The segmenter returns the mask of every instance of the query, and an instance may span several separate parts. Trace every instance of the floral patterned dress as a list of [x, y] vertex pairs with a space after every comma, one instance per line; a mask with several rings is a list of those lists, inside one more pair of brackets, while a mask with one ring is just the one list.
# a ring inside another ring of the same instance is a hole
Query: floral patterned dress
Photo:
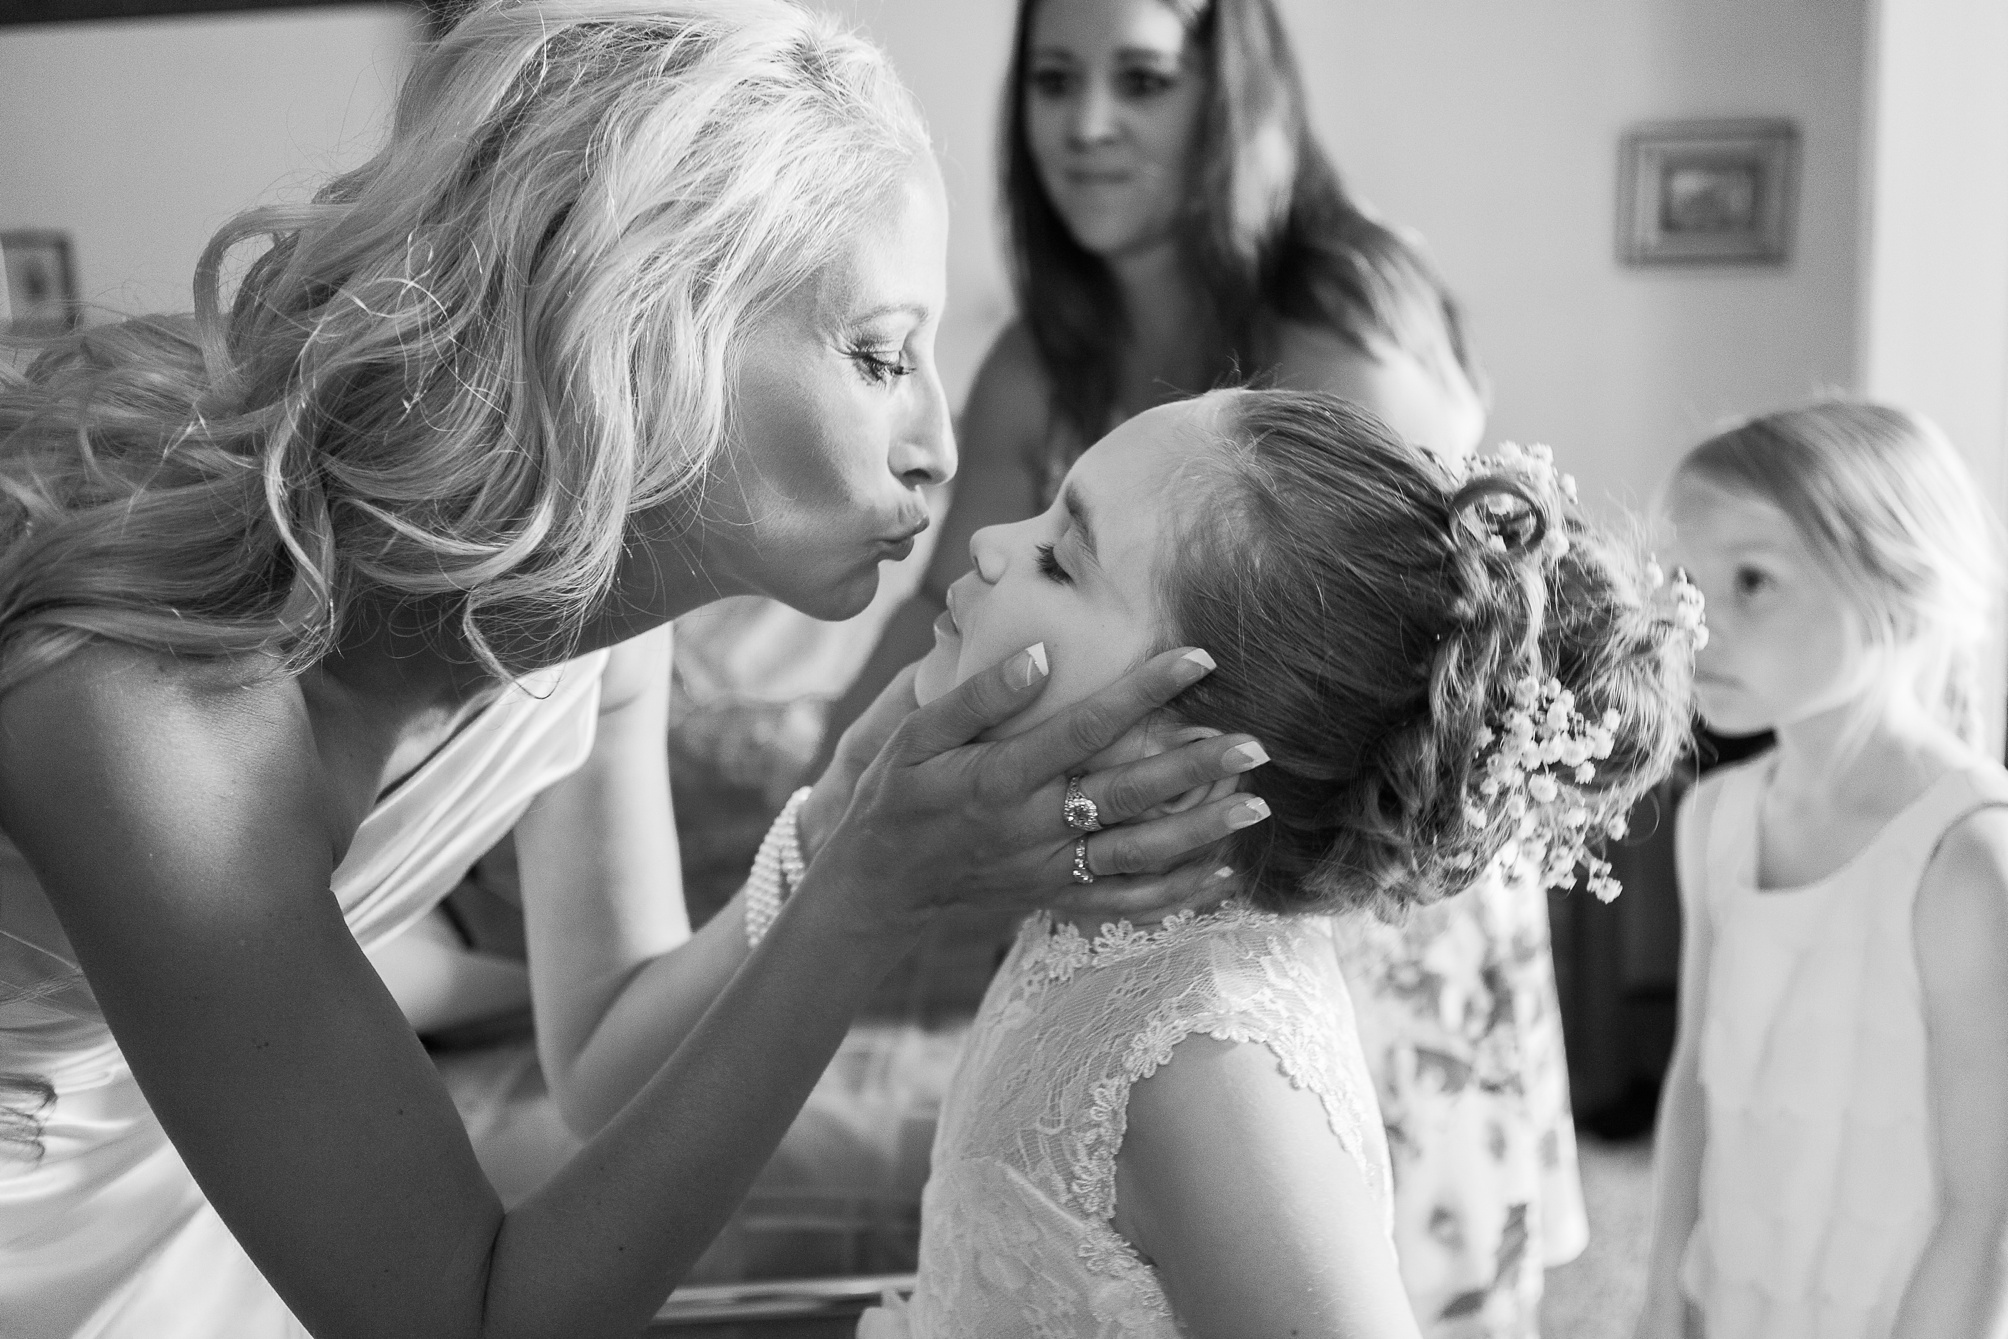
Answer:
[[1503, 878], [1495, 870], [1463, 894], [1415, 911], [1399, 926], [1359, 913], [1340, 922], [1340, 953], [1385, 1122], [1394, 1175], [1395, 1238], [1404, 1281], [1427, 1339], [1524, 1339], [1536, 1335], [1544, 1269], [1580, 1254], [1587, 1240], [1544, 892], [1535, 881]]

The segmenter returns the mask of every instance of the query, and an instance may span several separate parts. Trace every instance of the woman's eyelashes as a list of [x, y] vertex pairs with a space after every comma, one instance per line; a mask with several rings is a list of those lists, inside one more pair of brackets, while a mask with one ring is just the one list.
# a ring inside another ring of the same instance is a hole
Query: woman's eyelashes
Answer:
[[1044, 99], [1057, 100], [1067, 97], [1073, 90], [1076, 82], [1074, 72], [1064, 67], [1049, 66], [1034, 69], [1029, 73], [1028, 82], [1033, 92]]
[[1749, 566], [1739, 566], [1733, 574], [1733, 586], [1735, 594], [1740, 598], [1748, 599], [1760, 594], [1772, 584], [1769, 574], [1760, 569]]
[[1043, 576], [1057, 584], [1070, 585], [1073, 581], [1072, 575], [1063, 568], [1057, 558], [1055, 543], [1039, 543], [1036, 547], [1038, 569]]
[[905, 358], [903, 348], [854, 346], [847, 353], [868, 382], [875, 385], [886, 385], [896, 379], [911, 375], [917, 367]]
[[[1120, 68], [1111, 77], [1112, 86], [1118, 97], [1125, 101], [1145, 101], [1169, 91], [1177, 81], [1177, 74], [1155, 66], [1139, 65]], [[1043, 99], [1053, 101], [1064, 100], [1079, 94], [1083, 78], [1076, 70], [1058, 66], [1036, 68], [1028, 74], [1027, 81], [1033, 93]]]
[[1176, 82], [1175, 76], [1157, 68], [1146, 66], [1132, 66], [1120, 70], [1116, 77], [1116, 89], [1126, 100], [1139, 101], [1148, 99], [1169, 91]]

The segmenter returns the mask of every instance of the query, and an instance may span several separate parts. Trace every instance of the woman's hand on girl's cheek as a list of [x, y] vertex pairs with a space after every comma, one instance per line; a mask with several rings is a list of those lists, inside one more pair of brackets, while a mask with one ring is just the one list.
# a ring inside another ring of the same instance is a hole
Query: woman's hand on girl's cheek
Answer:
[[858, 926], [884, 933], [915, 934], [935, 907], [959, 903], [1029, 910], [1068, 899], [1125, 912], [1174, 906], [1196, 900], [1220, 869], [1184, 863], [1268, 812], [1250, 796], [1214, 800], [1146, 822], [1122, 823], [1151, 808], [1259, 765], [1245, 735], [1199, 740], [1139, 762], [1087, 774], [1081, 784], [1113, 828], [1087, 836], [1088, 867], [1097, 886], [1085, 889], [1074, 880], [1076, 833], [1067, 827], [1062, 804], [1068, 776], [1211, 669], [1211, 659], [1192, 649], [1166, 653], [1024, 733], [1001, 741], [974, 743], [987, 729], [1025, 709], [1044, 684], [1046, 667], [1041, 647], [1017, 653], [908, 715], [857, 781], [851, 801], [809, 870], [810, 883], [833, 882], [856, 904]]
[[902, 670], [840, 738], [828, 767], [813, 785], [812, 792], [798, 816], [798, 831], [805, 860], [812, 860], [849, 805], [859, 777], [873, 761], [897, 727], [917, 706], [913, 687], [918, 663]]
[[[1166, 756], [1176, 750], [1223, 736], [1221, 731], [1212, 727], [1180, 723], [1159, 712], [1135, 726], [1119, 740], [1082, 764], [1079, 772], [1102, 772], [1113, 797], [1121, 788], [1153, 795], [1165, 795], [1165, 787], [1188, 775], [1186, 759]], [[1230, 796], [1243, 788], [1247, 773], [1238, 772], [1190, 788], [1153, 803], [1126, 818], [1112, 820], [1110, 825], [1136, 824], [1182, 812]], [[1248, 767], [1268, 762], [1268, 754], [1258, 742], [1250, 741], [1241, 747], [1249, 751]]]

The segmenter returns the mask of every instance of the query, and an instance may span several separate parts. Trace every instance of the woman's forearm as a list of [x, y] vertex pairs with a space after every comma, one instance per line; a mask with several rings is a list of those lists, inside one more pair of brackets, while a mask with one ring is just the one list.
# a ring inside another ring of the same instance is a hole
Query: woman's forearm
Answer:
[[521, 960], [487, 954], [463, 945], [436, 909], [402, 934], [368, 950], [368, 956], [415, 1030], [423, 1035], [525, 1010], [531, 1004], [528, 971]]
[[1907, 1287], [1892, 1330], [1892, 1339], [1999, 1339], [2008, 1333], [2008, 1242], [2008, 1227], [1997, 1214], [1972, 1211], [1956, 1204], [1947, 1207], [1930, 1238]]
[[588, 1138], [597, 1133], [656, 1074], [694, 1028], [749, 956], [744, 927], [742, 890], [687, 942], [640, 965], [616, 996], [560, 1082], [553, 1080], [553, 1094], [563, 1120], [576, 1135]]
[[836, 888], [817, 888], [814, 874], [663, 1066], [558, 1175], [508, 1215], [493, 1247], [485, 1335], [632, 1334], [660, 1301], [664, 1281], [681, 1277], [705, 1249], [774, 1149], [841, 1041], [857, 1008], [910, 943], [884, 932], [863, 933]]

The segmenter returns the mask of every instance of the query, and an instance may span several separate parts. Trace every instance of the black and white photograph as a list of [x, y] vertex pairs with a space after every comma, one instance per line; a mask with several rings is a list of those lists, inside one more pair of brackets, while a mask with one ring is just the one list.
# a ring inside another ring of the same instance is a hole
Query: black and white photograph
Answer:
[[1985, 0], [13, 0], [0, 19], [0, 1339], [2008, 1339], [2008, 4]]

